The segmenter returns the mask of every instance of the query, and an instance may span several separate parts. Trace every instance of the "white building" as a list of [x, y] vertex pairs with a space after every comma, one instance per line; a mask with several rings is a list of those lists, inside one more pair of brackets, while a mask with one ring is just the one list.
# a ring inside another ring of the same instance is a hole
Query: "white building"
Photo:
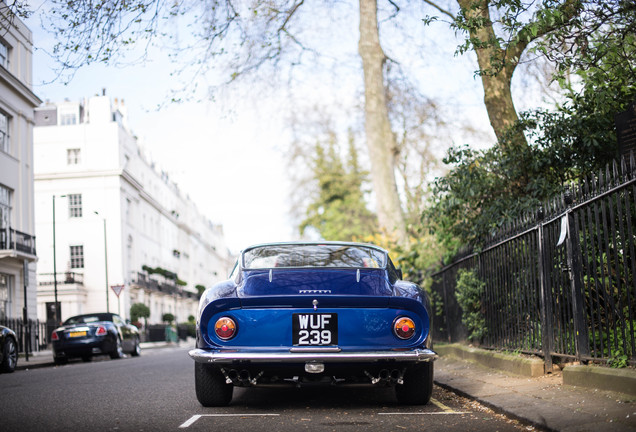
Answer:
[[[179, 322], [185, 322], [190, 315], [195, 315], [198, 304], [197, 285], [207, 286], [226, 277], [232, 259], [225, 245], [221, 226], [213, 224], [198, 211], [194, 203], [164, 174], [156, 171], [143, 155], [135, 137], [126, 125], [126, 111], [123, 100], [111, 100], [102, 94], [80, 102], [47, 103], [36, 109], [34, 130], [36, 225], [39, 255], [38, 276], [38, 316], [50, 322], [55, 319], [55, 295], [60, 306], [58, 321], [73, 315], [108, 310], [129, 318], [130, 305], [144, 302], [152, 311], [147, 323], [160, 323], [165, 312], [173, 314]], [[118, 298], [113, 287], [124, 286]]]
[[42, 102], [32, 91], [32, 32], [17, 18], [9, 14], [6, 4], [0, 1], [0, 323], [23, 317], [26, 311], [28, 319], [36, 319], [36, 264], [33, 178], [33, 138], [34, 108]]

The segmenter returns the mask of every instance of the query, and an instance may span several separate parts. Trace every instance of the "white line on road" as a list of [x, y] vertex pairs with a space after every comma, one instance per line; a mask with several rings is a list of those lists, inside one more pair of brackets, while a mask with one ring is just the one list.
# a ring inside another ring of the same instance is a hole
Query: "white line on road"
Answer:
[[189, 419], [178, 427], [181, 428], [187, 428], [190, 426], [202, 417], [245, 417], [252, 416], [250, 417], [257, 416], [278, 416], [281, 414], [275, 414], [267, 413], [269, 414], [251, 413], [246, 414], [208, 414], [194, 415]]

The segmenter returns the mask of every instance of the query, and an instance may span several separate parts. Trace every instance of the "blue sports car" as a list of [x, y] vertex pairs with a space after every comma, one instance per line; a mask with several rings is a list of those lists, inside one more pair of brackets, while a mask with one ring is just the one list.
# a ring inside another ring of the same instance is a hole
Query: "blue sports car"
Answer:
[[396, 269], [385, 250], [369, 244], [332, 242], [312, 243], [296, 243], [257, 244], [242, 251], [229, 280], [221, 282], [206, 290], [201, 297], [197, 322], [197, 347], [189, 352], [195, 363], [195, 389], [198, 400], [205, 407], [230, 404], [234, 386], [246, 387], [288, 384], [298, 386], [317, 384], [337, 385], [360, 384], [394, 387], [398, 401], [404, 404], [427, 404], [431, 396], [433, 381], [433, 361], [438, 357], [432, 350], [430, 314], [427, 296], [418, 285], [401, 280], [401, 271]]

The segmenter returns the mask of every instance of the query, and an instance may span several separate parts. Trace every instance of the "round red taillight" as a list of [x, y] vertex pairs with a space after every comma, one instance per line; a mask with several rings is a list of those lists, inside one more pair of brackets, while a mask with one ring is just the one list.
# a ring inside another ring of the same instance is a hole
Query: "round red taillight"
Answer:
[[236, 323], [231, 318], [227, 317], [222, 317], [217, 320], [215, 324], [215, 332], [218, 337], [223, 340], [231, 339], [235, 335], [236, 331]]
[[51, 340], [54, 341], [60, 340], [59, 339], [59, 337], [56, 331], [53, 331], [51, 336]]
[[415, 324], [413, 320], [407, 317], [399, 317], [394, 321], [393, 330], [396, 336], [401, 339], [408, 339], [412, 337], [415, 333]]

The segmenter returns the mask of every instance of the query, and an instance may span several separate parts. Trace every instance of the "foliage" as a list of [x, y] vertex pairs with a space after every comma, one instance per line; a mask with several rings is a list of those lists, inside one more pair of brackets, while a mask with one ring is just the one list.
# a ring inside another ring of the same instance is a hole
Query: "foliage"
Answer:
[[346, 161], [342, 160], [339, 147], [335, 136], [331, 136], [327, 142], [317, 142], [315, 148], [315, 153], [311, 162], [311, 167], [316, 188], [311, 201], [307, 207], [306, 216], [299, 228], [302, 235], [310, 227], [316, 230], [324, 240], [351, 240], [358, 237], [377, 231], [377, 220], [375, 216], [366, 206], [364, 185], [367, 180], [368, 173], [359, 166], [357, 154], [352, 135], [348, 143], [348, 153]]
[[204, 285], [198, 284], [194, 287], [197, 289], [198, 295], [200, 297], [206, 289]]
[[173, 314], [171, 313], [164, 313], [162, 316], [162, 321], [167, 323], [170, 324], [174, 321], [175, 318]]
[[[449, 150], [444, 162], [451, 167], [449, 173], [434, 182], [431, 207], [424, 212], [423, 221], [436, 232], [441, 242], [452, 252], [466, 245], [479, 246], [487, 242], [491, 233], [525, 214], [534, 214], [545, 200], [553, 196], [573, 180], [603, 167], [617, 155], [617, 140], [614, 125], [614, 114], [626, 110], [636, 99], [636, 88], [633, 77], [636, 72], [636, 34], [624, 35], [621, 40], [609, 38], [603, 35], [589, 41], [586, 51], [576, 59], [578, 86], [564, 82], [567, 101], [552, 111], [540, 110], [524, 113], [508, 136], [513, 136], [520, 130], [529, 138], [530, 145], [524, 149], [507, 146], [506, 137], [488, 150], [474, 150], [466, 146]], [[615, 45], [607, 46], [612, 40]], [[604, 56], [598, 59], [600, 51]]]
[[482, 299], [485, 289], [485, 283], [478, 278], [475, 270], [460, 269], [457, 274], [456, 295], [457, 300], [462, 310], [462, 321], [468, 330], [470, 339], [476, 342], [480, 342], [487, 332], [485, 316], [482, 304]]
[[179, 279], [177, 274], [168, 270], [158, 267], [153, 268], [143, 264], [142, 268], [146, 273], [151, 274], [158, 274], [162, 276], [166, 279], [172, 280], [177, 285], [182, 286], [186, 286], [188, 282], [182, 281], [184, 280]]
[[130, 308], [130, 313], [131, 321], [137, 321], [141, 318], [149, 318], [151, 313], [150, 308], [146, 305], [142, 303], [134, 303]]

